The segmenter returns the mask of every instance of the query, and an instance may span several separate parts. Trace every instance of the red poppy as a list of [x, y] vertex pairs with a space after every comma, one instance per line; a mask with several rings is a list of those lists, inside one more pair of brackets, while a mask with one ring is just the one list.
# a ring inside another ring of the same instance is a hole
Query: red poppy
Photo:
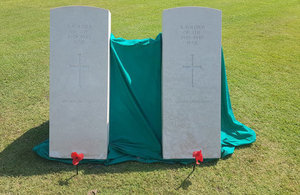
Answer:
[[77, 154], [77, 152], [72, 152], [71, 155], [72, 160], [73, 159], [72, 163], [74, 164], [72, 165], [78, 165], [79, 163], [84, 157], [83, 153]]
[[196, 163], [197, 164], [199, 165], [200, 163], [197, 161], [203, 162], [203, 157], [201, 149], [200, 151], [194, 151], [193, 153], [193, 157], [195, 157]]

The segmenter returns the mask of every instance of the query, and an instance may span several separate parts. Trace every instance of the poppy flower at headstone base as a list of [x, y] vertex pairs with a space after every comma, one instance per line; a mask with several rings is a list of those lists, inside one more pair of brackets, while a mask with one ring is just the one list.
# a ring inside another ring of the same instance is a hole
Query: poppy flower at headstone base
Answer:
[[72, 163], [74, 164], [72, 165], [78, 165], [79, 163], [84, 157], [83, 153], [77, 154], [77, 152], [72, 152], [71, 155], [72, 160], [73, 159]]
[[193, 165], [193, 168], [189, 175], [185, 178], [181, 184], [177, 189], [177, 190], [182, 187], [185, 182], [192, 174], [195, 170], [196, 166], [197, 163], [199, 165], [200, 164], [199, 161], [202, 162], [203, 162], [203, 157], [201, 149], [200, 151], [194, 151], [193, 153], [193, 157], [194, 157], [196, 161]]
[[193, 154], [194, 159], [195, 157], [196, 163], [197, 164], [199, 165], [200, 164], [199, 161], [202, 162], [203, 162], [203, 157], [201, 149], [200, 151], [194, 151]]

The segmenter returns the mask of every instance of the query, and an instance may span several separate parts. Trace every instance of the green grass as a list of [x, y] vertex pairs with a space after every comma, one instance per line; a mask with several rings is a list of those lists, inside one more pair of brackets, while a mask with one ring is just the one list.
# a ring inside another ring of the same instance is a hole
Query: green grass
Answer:
[[[240, 0], [206, 1], [178, 0], [174, 1], [144, 0], [109, 0], [64, 1], [54, 0], [50, 1], [36, 0], [0, 0], [0, 7], [0, 194], [86, 194], [94, 189], [104, 194], [181, 194], [185, 193], [194, 194], [204, 193], [211, 194], [221, 193], [244, 194], [296, 194], [300, 192], [300, 67], [300, 0]], [[68, 5], [84, 5], [102, 7], [110, 10], [112, 14], [112, 31], [116, 37], [122, 37], [128, 39], [154, 37], [161, 31], [161, 21], [162, 11], [167, 8], [190, 5], [216, 8], [223, 10], [223, 45], [229, 86], [234, 113], [237, 119], [257, 132], [257, 141], [250, 146], [238, 148], [230, 158], [218, 160], [217, 162], [201, 165], [179, 191], [175, 190], [191, 170], [191, 166], [158, 164], [146, 164], [131, 162], [106, 167], [101, 165], [82, 165], [78, 176], [72, 177], [75, 171], [73, 166], [47, 161], [40, 158], [32, 152], [31, 148], [48, 137], [49, 101], [49, 9]]]

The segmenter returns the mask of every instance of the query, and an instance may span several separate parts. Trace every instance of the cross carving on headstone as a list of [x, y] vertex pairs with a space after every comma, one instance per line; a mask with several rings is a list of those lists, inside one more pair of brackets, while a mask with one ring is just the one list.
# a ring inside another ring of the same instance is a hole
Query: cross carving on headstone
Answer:
[[76, 65], [70, 65], [70, 67], [74, 68], [78, 68], [78, 85], [81, 89], [82, 85], [82, 69], [84, 68], [88, 68], [88, 66], [86, 66], [82, 65], [81, 60], [82, 55], [80, 52], [78, 55], [78, 64]]
[[183, 68], [191, 68], [192, 70], [192, 87], [194, 87], [194, 68], [198, 68], [202, 69], [202, 67], [200, 66], [194, 66], [194, 54], [191, 54], [191, 65], [188, 66], [184, 65]]

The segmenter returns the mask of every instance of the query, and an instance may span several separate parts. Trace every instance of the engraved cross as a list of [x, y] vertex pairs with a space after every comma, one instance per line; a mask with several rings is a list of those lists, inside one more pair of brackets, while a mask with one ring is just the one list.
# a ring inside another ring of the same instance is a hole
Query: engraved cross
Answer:
[[82, 55], [80, 52], [78, 55], [78, 64], [76, 65], [70, 65], [70, 67], [75, 68], [79, 69], [78, 70], [78, 85], [81, 89], [82, 85], [82, 71], [84, 68], [88, 68], [88, 66], [86, 66], [82, 65], [81, 61]]
[[183, 66], [183, 68], [191, 68], [192, 72], [192, 87], [194, 87], [194, 68], [198, 68], [202, 69], [202, 67], [200, 66], [195, 66], [194, 63], [194, 54], [191, 54], [191, 65], [187, 66]]

